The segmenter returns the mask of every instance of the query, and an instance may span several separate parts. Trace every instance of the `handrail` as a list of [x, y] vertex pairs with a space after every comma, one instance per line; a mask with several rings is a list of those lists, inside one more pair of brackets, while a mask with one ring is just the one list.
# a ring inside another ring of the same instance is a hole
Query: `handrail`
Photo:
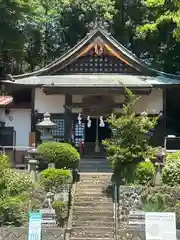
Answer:
[[70, 238], [72, 227], [73, 212], [74, 200], [75, 193], [76, 189], [76, 183], [77, 182], [73, 183], [71, 190], [71, 199], [69, 213], [68, 220], [64, 235], [64, 240], [69, 240]]
[[32, 148], [33, 147], [25, 146], [15, 146], [17, 145], [11, 146], [6, 146], [0, 145], [0, 148], [5, 149], [14, 149], [12, 150], [17, 149], [19, 148], [20, 149], [28, 150]]
[[118, 184], [114, 183], [114, 240], [117, 240], [118, 238], [118, 215], [117, 213], [118, 209], [117, 204], [118, 206], [118, 198], [117, 194], [118, 196], [117, 185]]

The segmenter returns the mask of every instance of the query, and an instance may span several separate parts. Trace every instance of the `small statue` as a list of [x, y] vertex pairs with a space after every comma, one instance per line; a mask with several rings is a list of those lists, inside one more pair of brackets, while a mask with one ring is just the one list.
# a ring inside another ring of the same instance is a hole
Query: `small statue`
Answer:
[[53, 199], [51, 198], [55, 195], [53, 193], [49, 192], [48, 192], [45, 199], [44, 200], [43, 204], [43, 208], [47, 208], [52, 209], [53, 207], [52, 208], [52, 203]]

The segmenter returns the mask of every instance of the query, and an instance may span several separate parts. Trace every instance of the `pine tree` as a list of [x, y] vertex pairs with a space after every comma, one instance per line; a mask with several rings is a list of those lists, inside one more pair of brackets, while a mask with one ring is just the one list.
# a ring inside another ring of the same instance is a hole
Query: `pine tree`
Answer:
[[129, 177], [132, 178], [132, 174], [133, 170], [138, 162], [150, 158], [154, 155], [155, 149], [149, 144], [150, 136], [150, 131], [155, 128], [157, 123], [158, 117], [149, 117], [146, 112], [141, 113], [141, 115], [137, 116], [133, 109], [135, 104], [139, 98], [135, 95], [128, 89], [125, 88], [126, 103], [124, 105], [122, 110], [122, 114], [119, 118], [113, 115], [107, 120], [112, 130], [112, 137], [104, 141], [104, 144], [107, 150], [109, 162], [111, 163], [114, 170], [117, 173], [127, 182]]

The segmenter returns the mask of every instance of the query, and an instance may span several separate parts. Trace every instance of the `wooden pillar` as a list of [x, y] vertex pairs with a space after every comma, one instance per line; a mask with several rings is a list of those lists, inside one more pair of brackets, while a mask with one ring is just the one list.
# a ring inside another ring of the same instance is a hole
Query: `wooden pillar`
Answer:
[[33, 88], [31, 94], [31, 132], [36, 132], [36, 123], [35, 108], [35, 88]]
[[166, 102], [167, 98], [166, 100], [167, 95], [166, 94], [167, 90], [165, 87], [163, 90], [163, 112], [164, 126], [164, 136], [168, 135], [167, 134], [167, 115]]
[[71, 142], [72, 126], [72, 110], [66, 106], [71, 106], [72, 104], [72, 95], [68, 94], [66, 94], [65, 97], [65, 129], [64, 138], [65, 142]]

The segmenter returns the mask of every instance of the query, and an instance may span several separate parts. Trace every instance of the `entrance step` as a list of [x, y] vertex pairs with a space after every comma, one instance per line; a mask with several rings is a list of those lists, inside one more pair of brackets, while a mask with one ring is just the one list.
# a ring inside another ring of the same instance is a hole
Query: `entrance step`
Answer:
[[102, 155], [101, 158], [83, 158], [80, 162], [80, 172], [93, 172], [91, 173], [96, 172], [107, 172], [105, 173], [110, 172], [108, 173], [112, 172], [112, 170], [109, 164], [107, 159], [106, 158], [102, 158]]

